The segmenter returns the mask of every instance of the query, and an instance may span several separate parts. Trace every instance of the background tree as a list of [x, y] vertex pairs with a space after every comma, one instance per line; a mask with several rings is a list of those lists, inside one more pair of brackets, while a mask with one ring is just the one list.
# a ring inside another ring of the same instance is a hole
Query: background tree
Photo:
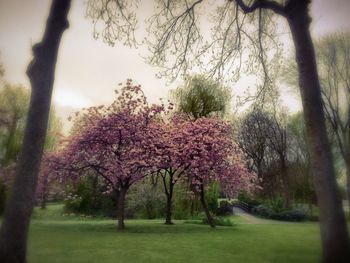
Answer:
[[316, 204], [316, 199], [314, 187], [312, 181], [310, 158], [308, 151], [306, 140], [306, 136], [305, 125], [303, 119], [302, 113], [300, 112], [291, 116], [291, 117], [288, 123], [288, 135], [289, 147], [288, 151], [290, 170], [293, 171], [293, 181], [292, 185], [294, 197], [304, 203], [309, 203], [309, 208], [310, 214], [312, 215], [313, 204]]
[[[0, 202], [5, 202], [5, 198], [12, 187], [14, 179], [14, 175], [13, 173], [16, 166], [17, 157], [22, 143], [25, 123], [29, 105], [30, 91], [22, 86], [14, 86], [9, 84], [5, 84], [4, 87], [0, 88], [0, 138], [0, 178], [4, 192], [4, 199]], [[50, 111], [48, 129], [44, 147], [45, 151], [53, 150], [58, 141], [62, 126], [60, 119], [56, 115], [53, 106], [52, 106]]]
[[250, 169], [254, 171], [263, 185], [263, 189], [266, 189], [268, 194], [273, 194], [274, 187], [269, 187], [271, 184], [269, 178], [267, 177], [268, 173], [268, 169], [270, 165], [270, 161], [267, 157], [270, 150], [268, 146], [268, 133], [270, 122], [268, 115], [265, 112], [258, 110], [249, 113], [244, 117], [238, 129], [237, 134], [237, 141], [239, 146], [249, 161], [249, 165]]
[[[319, 70], [320, 76], [322, 97], [328, 129], [328, 134], [333, 146], [336, 150], [333, 157], [337, 157], [338, 153], [343, 161], [346, 171], [347, 190], [349, 187], [349, 167], [348, 162], [350, 154], [349, 134], [350, 117], [349, 112], [350, 106], [350, 85], [349, 80], [350, 72], [349, 68], [350, 62], [350, 48], [349, 33], [339, 33], [326, 36], [319, 39], [315, 44], [318, 61], [317, 65]], [[291, 62], [285, 68], [284, 80], [290, 85], [294, 87], [298, 85], [295, 74], [297, 70], [295, 63]], [[348, 199], [350, 198], [348, 190]]]
[[33, 59], [28, 67], [27, 72], [31, 85], [32, 91], [31, 98], [22, 147], [16, 169], [14, 186], [6, 206], [4, 220], [1, 227], [0, 234], [0, 261], [5, 263], [10, 262], [26, 262], [26, 245], [28, 230], [35, 194], [36, 185], [44, 144], [49, 114], [56, 62], [59, 46], [63, 31], [68, 27], [67, 15], [70, 7], [70, 0], [53, 0], [42, 41], [33, 47]]
[[6, 84], [0, 91], [0, 131], [1, 133], [0, 137], [1, 151], [0, 156], [1, 162], [1, 166], [4, 167], [15, 161], [17, 154], [18, 154], [23, 136], [24, 127], [29, 104], [29, 99], [30, 95], [29, 91], [22, 86], [13, 86]]
[[204, 75], [194, 75], [187, 78], [184, 86], [181, 86], [174, 90], [171, 94], [178, 110], [187, 114], [191, 117], [195, 119], [202, 117], [207, 117], [211, 116], [215, 114], [222, 116], [230, 109], [231, 93], [230, 89], [221, 84], [220, 82], [210, 79]]
[[346, 169], [347, 191], [348, 200], [350, 200], [350, 33], [344, 34], [329, 35], [319, 40], [316, 45], [316, 50], [322, 90], [322, 95], [326, 118], [329, 123], [341, 156], [343, 158]]
[[[22, 86], [14, 86], [6, 83], [0, 90], [0, 150], [1, 148], [0, 157], [1, 167], [5, 167], [12, 163], [16, 162], [16, 159], [20, 149], [23, 137], [26, 119], [28, 111], [30, 95], [30, 91]], [[58, 140], [62, 127], [62, 121], [56, 116], [54, 106], [52, 106], [50, 111], [47, 135], [44, 146], [45, 150], [53, 150]]]
[[286, 208], [291, 208], [291, 190], [288, 175], [288, 140], [286, 122], [285, 117], [281, 118], [281, 114], [272, 113], [253, 107], [253, 110], [244, 117], [238, 129], [237, 138], [239, 146], [248, 159], [250, 168], [256, 172], [260, 181], [262, 187], [259, 191], [261, 195], [270, 199], [283, 198]]

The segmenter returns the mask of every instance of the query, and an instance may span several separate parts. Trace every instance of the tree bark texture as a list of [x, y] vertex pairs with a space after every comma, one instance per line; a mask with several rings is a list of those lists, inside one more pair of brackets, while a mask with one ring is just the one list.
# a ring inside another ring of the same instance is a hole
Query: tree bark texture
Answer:
[[320, 211], [320, 223], [323, 254], [323, 262], [350, 262], [350, 250], [348, 233], [344, 213], [342, 208], [340, 192], [337, 185], [332, 157], [326, 130], [321, 94], [320, 84], [317, 70], [314, 46], [311, 39], [309, 28], [311, 20], [308, 14], [308, 6], [310, 1], [306, 0], [290, 0], [286, 7], [286, 14], [293, 38], [296, 51], [296, 59], [298, 67], [300, 91], [301, 93], [307, 136], [312, 168], [313, 177]]
[[31, 85], [32, 91], [23, 142], [16, 169], [14, 185], [6, 206], [4, 220], [1, 228], [0, 237], [0, 262], [5, 263], [26, 262], [26, 245], [30, 219], [32, 212], [35, 192], [40, 164], [43, 151], [48, 121], [57, 55], [63, 32], [68, 28], [68, 24], [67, 15], [70, 8], [70, 0], [53, 0], [42, 41], [33, 47], [33, 59], [28, 67], [27, 72]]
[[167, 225], [171, 225], [173, 224], [172, 219], [172, 201], [174, 185], [173, 180], [173, 174], [171, 173], [169, 173], [169, 185], [167, 186], [166, 176], [162, 177], [163, 184], [166, 197], [165, 219], [165, 224]]
[[126, 194], [128, 189], [126, 188], [121, 188], [119, 193], [118, 206], [118, 230], [124, 230], [125, 228], [124, 220], [125, 214], [124, 209], [125, 211], [125, 200]]
[[214, 220], [211, 214], [210, 213], [209, 209], [205, 200], [205, 196], [203, 183], [202, 185], [201, 183], [200, 190], [200, 201], [202, 205], [202, 206], [207, 218], [209, 226], [212, 228], [216, 228]]
[[349, 219], [350, 217], [350, 156], [346, 163], [346, 177], [347, 193], [348, 206], [349, 212]]

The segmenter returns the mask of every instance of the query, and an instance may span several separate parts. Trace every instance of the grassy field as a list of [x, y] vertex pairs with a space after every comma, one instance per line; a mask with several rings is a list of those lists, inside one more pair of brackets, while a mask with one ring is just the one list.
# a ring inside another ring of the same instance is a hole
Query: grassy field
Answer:
[[29, 247], [28, 251], [29, 263], [80, 262], [128, 262], [132, 263], [143, 262], [170, 262], [194, 262], [224, 262], [265, 263], [269, 262], [284, 263], [293, 262], [297, 263], [308, 262], [320, 262], [320, 245], [318, 224], [314, 223], [280, 223], [273, 221], [266, 221], [261, 224], [252, 224], [242, 217], [238, 216], [230, 217], [235, 225], [231, 227], [219, 227], [213, 231], [204, 225], [183, 223], [185, 221], [175, 221], [175, 225], [169, 226], [164, 225], [162, 220], [126, 220], [127, 229], [123, 232], [116, 232], [116, 224], [115, 220], [86, 218], [75, 216], [61, 216], [61, 205], [51, 205], [46, 212], [35, 210], [30, 230]]

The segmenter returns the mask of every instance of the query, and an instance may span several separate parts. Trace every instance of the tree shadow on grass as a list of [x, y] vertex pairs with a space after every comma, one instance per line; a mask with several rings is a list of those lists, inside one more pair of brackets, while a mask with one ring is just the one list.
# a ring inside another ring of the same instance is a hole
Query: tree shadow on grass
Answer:
[[158, 220], [157, 221], [149, 220], [127, 220], [125, 223], [126, 227], [123, 231], [118, 231], [116, 221], [112, 220], [106, 220], [92, 221], [86, 220], [82, 221], [74, 220], [37, 220], [32, 223], [32, 227], [39, 228], [49, 228], [53, 230], [66, 232], [99, 232], [124, 234], [167, 234], [171, 233], [174, 234], [197, 233], [212, 233], [226, 231], [235, 229], [235, 226], [225, 227], [220, 226], [214, 229], [212, 229], [207, 225], [196, 223], [191, 223], [177, 222], [172, 225], [166, 225], [162, 222]]

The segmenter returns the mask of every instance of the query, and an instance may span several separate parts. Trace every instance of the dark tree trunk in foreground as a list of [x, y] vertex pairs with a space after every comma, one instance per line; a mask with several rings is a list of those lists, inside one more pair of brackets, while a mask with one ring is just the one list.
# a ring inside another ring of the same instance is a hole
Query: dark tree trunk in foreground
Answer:
[[348, 204], [349, 214], [349, 219], [350, 217], [350, 156], [346, 163], [346, 177], [347, 193]]
[[348, 232], [344, 213], [342, 207], [340, 192], [337, 185], [332, 157], [326, 130], [324, 112], [319, 78], [318, 76], [314, 46], [311, 37], [309, 28], [311, 21], [309, 14], [309, 5], [312, 0], [291, 0], [285, 1], [285, 4], [280, 4], [276, 1], [266, 0], [256, 0], [248, 7], [243, 0], [234, 0], [245, 13], [251, 13], [261, 8], [271, 10], [287, 19], [293, 38], [295, 48], [299, 79], [299, 83], [302, 100], [309, 152], [316, 193], [320, 210], [320, 222], [322, 245], [323, 263], [340, 262], [350, 262], [350, 246]]
[[118, 204], [118, 213], [117, 211], [118, 217], [118, 230], [122, 230], [125, 229], [124, 218], [125, 214], [124, 209], [125, 211], [125, 199], [128, 188], [121, 188], [119, 193]]
[[211, 214], [210, 213], [209, 209], [205, 200], [204, 188], [203, 184], [201, 184], [200, 189], [200, 201], [202, 205], [203, 209], [205, 213], [209, 224], [211, 228], [216, 228], [214, 220]]
[[30, 104], [22, 147], [17, 164], [13, 189], [6, 206], [4, 220], [1, 228], [0, 237], [0, 262], [5, 263], [26, 262], [26, 244], [29, 226], [33, 205], [38, 173], [42, 156], [48, 121], [57, 55], [62, 34], [68, 26], [67, 16], [70, 6], [70, 0], [53, 0], [46, 26], [45, 32], [41, 42], [33, 47], [33, 61], [28, 65], [27, 74], [30, 80], [32, 91]]
[[349, 240], [344, 213], [342, 209], [341, 198], [335, 177], [335, 173], [329, 144], [326, 129], [321, 94], [320, 84], [317, 71], [314, 47], [311, 38], [309, 28], [311, 20], [308, 14], [308, 9], [309, 1], [305, 0], [301, 1], [291, 0], [286, 7], [286, 14], [289, 25], [291, 29], [296, 51], [296, 59], [298, 67], [300, 88], [302, 99], [307, 136], [315, 187], [320, 211], [320, 222], [323, 253], [323, 262], [350, 262], [350, 249]]

